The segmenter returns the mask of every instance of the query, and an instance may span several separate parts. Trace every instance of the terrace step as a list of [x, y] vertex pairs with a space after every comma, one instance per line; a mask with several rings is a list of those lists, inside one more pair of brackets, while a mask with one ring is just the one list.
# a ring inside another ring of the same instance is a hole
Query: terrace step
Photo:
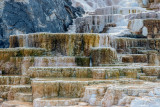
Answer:
[[30, 84], [30, 82], [31, 82], [29, 77], [25, 76], [16, 76], [18, 75], [12, 76], [7, 75], [9, 76], [7, 76], [3, 75], [5, 76], [0, 76], [0, 85], [21, 85]]
[[103, 87], [102, 84], [98, 85], [95, 85], [87, 86], [86, 85], [84, 95], [82, 99], [82, 101], [84, 101], [88, 103], [89, 105], [96, 106], [101, 106], [101, 101], [103, 98], [107, 89], [107, 84], [103, 84]]
[[67, 56], [69, 57], [34, 57], [34, 66], [37, 67], [46, 67], [49, 66], [47, 67], [60, 66], [76, 66], [75, 59], [75, 57], [71, 57]]
[[32, 93], [16, 93], [15, 98], [14, 99], [19, 101], [26, 102], [32, 102]]
[[26, 92], [31, 92], [31, 86], [29, 85], [0, 85], [0, 97], [4, 99], [13, 100], [14, 99], [14, 95], [17, 93], [20, 93], [23, 92], [21, 93]]
[[140, 78], [140, 76], [146, 76], [146, 74], [144, 73], [138, 73], [137, 76], [137, 78]]
[[[53, 52], [54, 55], [74, 56], [89, 56], [90, 54], [90, 47], [97, 47], [99, 43], [99, 35], [97, 34], [78, 34], [60, 33], [37, 33], [33, 34], [34, 33], [26, 35], [10, 36], [10, 48], [21, 47], [26, 47], [43, 48], [47, 50], [49, 52]], [[81, 42], [84, 41], [84, 43]], [[23, 42], [24, 41], [26, 42]], [[82, 48], [83, 47], [85, 48]]]
[[15, 86], [11, 86], [9, 90], [10, 91], [5, 92], [9, 94], [7, 94], [7, 99], [10, 100], [14, 100], [15, 97], [17, 93], [28, 93], [32, 92], [31, 86], [29, 85], [13, 85]]
[[159, 77], [160, 75], [160, 66], [143, 66], [142, 69], [143, 73], [147, 74], [145, 75], [148, 76], [155, 76]]
[[140, 76], [140, 79], [143, 80], [147, 81], [156, 82], [157, 80], [157, 76]]
[[89, 57], [83, 57], [77, 56], [79, 57], [75, 56], [77, 57], [69, 56], [59, 56], [55, 57], [55, 56], [53, 57], [34, 57], [34, 66], [37, 67], [55, 67], [53, 66], [57, 67], [56, 66], [60, 67], [63, 66], [63, 67], [66, 66], [70, 66], [68, 67], [75, 66], [89, 66], [90, 62], [90, 61]]
[[121, 55], [122, 59], [122, 62], [127, 63], [147, 63], [148, 61], [148, 56], [145, 54], [124, 54], [126, 55]]
[[33, 107], [31, 102], [23, 102], [14, 100], [12, 101], [6, 101], [2, 103], [2, 107]]
[[78, 98], [83, 97], [83, 95], [85, 87], [86, 86], [93, 84], [106, 83], [111, 83], [115, 81], [103, 79], [81, 78], [36, 78], [34, 79], [33, 80], [32, 85], [33, 99], [40, 98], [44, 98], [42, 97], [49, 98], [57, 97], [74, 98]]
[[139, 51], [147, 49], [144, 47], [131, 47], [130, 50], [131, 48], [131, 53], [134, 54], [138, 54]]
[[158, 51], [156, 50], [138, 50], [138, 54], [147, 54], [154, 53], [158, 53]]
[[78, 102], [78, 106], [88, 106], [89, 104], [85, 102]]
[[105, 78], [117, 78], [121, 76], [130, 76], [126, 73], [129, 71], [133, 73], [141, 72], [141, 67], [127, 66], [109, 66], [107, 67], [30, 67], [27, 72], [27, 75], [31, 77], [31, 78], [42, 77], [67, 77], [84, 78], [92, 78], [93, 76], [93, 70], [96, 69], [104, 69], [105, 71], [105, 76], [106, 74]]
[[124, 63], [119, 63], [117, 64], [101, 64], [98, 66], [103, 67], [108, 67], [111, 66], [109, 67], [113, 66], [111, 67], [116, 66], [128, 66], [128, 64]]
[[13, 48], [1, 49], [0, 52], [0, 60], [7, 61], [9, 61], [10, 57], [21, 57], [24, 56], [22, 57], [27, 56], [41, 56], [45, 54], [46, 50], [42, 48], [28, 48], [22, 47], [24, 48]]
[[34, 100], [33, 105], [35, 107], [42, 107], [46, 106], [48, 107], [55, 106], [53, 107], [58, 106], [60, 107], [61, 105], [61, 107], [64, 106], [72, 106], [77, 105], [80, 100], [79, 98], [38, 98]]
[[[82, 97], [82, 101], [85, 101], [91, 105], [99, 106], [104, 107], [108, 106], [106, 105], [109, 104], [110, 104], [110, 99], [112, 96], [114, 100], [112, 100], [115, 105], [118, 105], [117, 98], [120, 99], [121, 99], [122, 95], [122, 93], [124, 93], [129, 96], [134, 97], [132, 98], [136, 97], [146, 94], [152, 90], [148, 85], [144, 85], [144, 81], [140, 80], [127, 79], [126, 78], [118, 80], [116, 84], [115, 85], [114, 87], [112, 83], [108, 84], [104, 83], [106, 84], [101, 83], [103, 84], [93, 85], [95, 84], [88, 86], [86, 86], [85, 89], [85, 93], [83, 99]], [[112, 105], [113, 105], [112, 103], [109, 107]], [[150, 84], [152, 84], [151, 82]], [[113, 94], [114, 92], [114, 96]], [[105, 104], [106, 106], [104, 106]]]

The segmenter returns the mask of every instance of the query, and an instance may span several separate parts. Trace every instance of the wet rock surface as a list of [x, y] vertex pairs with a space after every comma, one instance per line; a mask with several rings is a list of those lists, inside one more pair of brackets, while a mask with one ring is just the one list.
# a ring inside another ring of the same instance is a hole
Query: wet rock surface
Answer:
[[139, 19], [135, 19], [129, 22], [129, 28], [131, 29], [131, 33], [132, 32], [135, 34], [143, 35], [148, 37], [149, 38], [159, 38], [159, 31], [160, 27], [159, 29], [160, 23], [158, 19], [146, 19], [148, 20], [144, 19], [145, 20]]
[[93, 47], [97, 47], [99, 44], [99, 35], [97, 34], [86, 34], [88, 33], [80, 34], [74, 34], [56, 33], [36, 33], [34, 34], [25, 35], [21, 35], [17, 36], [17, 35], [10, 36], [10, 48], [23, 47], [45, 48], [49, 53], [50, 51], [52, 55], [57, 55], [57, 56], [61, 55], [66, 56], [89, 56], [90, 54], [90, 48]]
[[[80, 6], [86, 10], [84, 17], [78, 18], [73, 21], [73, 25], [70, 26], [67, 33], [33, 33], [16, 35], [11, 35], [9, 40], [10, 44], [10, 48], [6, 49], [0, 49], [0, 106], [5, 107], [50, 107], [54, 106], [95, 107], [95, 106], [102, 107], [141, 107], [142, 105], [146, 107], [153, 106], [159, 107], [160, 89], [160, 80], [160, 60], [159, 17], [159, 13], [154, 8], [152, 11], [148, 10], [151, 2], [157, 3], [160, 1], [148, 0], [89, 0], [72, 0], [74, 6]], [[40, 13], [41, 9], [36, 11], [34, 15], [39, 15], [33, 24], [36, 24], [38, 19], [38, 24], [35, 28], [39, 29], [39, 24], [41, 28], [48, 28], [47, 24], [42, 21], [47, 20], [50, 26], [52, 23], [54, 17], [59, 17], [52, 14], [46, 18], [47, 15], [53, 12], [51, 4], [60, 4], [53, 9], [57, 12], [62, 12], [61, 17], [65, 17], [62, 23], [58, 21], [62, 19], [55, 19], [56, 23], [53, 28], [49, 26], [50, 29], [59, 29], [58, 32], [62, 29], [61, 25], [64, 24], [63, 29], [71, 22], [70, 18], [75, 18], [76, 14], [80, 14], [73, 10], [80, 9], [71, 7], [70, 0], [62, 0], [51, 2], [49, 6], [42, 4], [46, 4], [50, 1], [39, 0], [39, 3], [35, 4], [38, 1], [22, 0], [9, 0], [5, 2], [1, 0], [0, 8], [5, 9], [2, 4], [13, 5], [20, 9], [19, 5], [27, 5], [22, 9], [28, 9], [28, 6], [36, 6], [42, 5], [42, 10], [47, 14]], [[21, 26], [28, 31], [30, 30], [29, 26], [26, 21], [26, 27]], [[29, 12], [33, 13], [35, 11], [32, 7]], [[78, 30], [85, 33], [75, 33]], [[18, 15], [25, 15], [20, 12], [19, 11]], [[0, 13], [4, 13], [1, 9]], [[69, 14], [65, 14], [66, 10]]]
[[92, 60], [93, 66], [99, 66], [105, 64], [103, 65], [108, 64], [112, 64], [116, 63], [117, 59], [117, 53], [115, 49], [111, 48], [92, 48], [91, 53]]

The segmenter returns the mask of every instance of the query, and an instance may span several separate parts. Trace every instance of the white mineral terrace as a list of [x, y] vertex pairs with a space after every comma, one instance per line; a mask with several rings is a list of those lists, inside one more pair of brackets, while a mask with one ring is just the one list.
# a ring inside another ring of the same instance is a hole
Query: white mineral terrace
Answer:
[[[0, 107], [160, 107], [160, 53], [160, 13], [157, 8], [159, 0], [138, 0], [71, 0], [73, 6], [77, 7], [80, 6], [86, 11], [83, 17], [79, 17], [73, 20], [73, 24], [69, 26], [67, 33], [53, 33], [41, 32], [26, 34], [21, 34], [17, 30], [17, 35], [11, 35], [9, 40], [10, 44], [10, 48], [0, 49]], [[16, 0], [14, 1], [27, 3], [29, 0]]]

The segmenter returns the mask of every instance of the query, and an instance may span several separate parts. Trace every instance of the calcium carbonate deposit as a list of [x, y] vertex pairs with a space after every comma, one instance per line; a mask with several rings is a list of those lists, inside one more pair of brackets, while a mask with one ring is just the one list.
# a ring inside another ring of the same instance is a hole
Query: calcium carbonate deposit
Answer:
[[[64, 2], [53, 2], [59, 7], [54, 10], [56, 16], [48, 16], [52, 12], [54, 12], [47, 8], [47, 3], [52, 4], [49, 0], [39, 0], [39, 4], [46, 4], [41, 7], [43, 8], [47, 14], [48, 19], [52, 19], [47, 25], [55, 25], [53, 26], [49, 26], [50, 29], [58, 26], [65, 30], [62, 32], [40, 32], [24, 34], [23, 32], [9, 36], [9, 48], [0, 49], [0, 106], [5, 107], [68, 107], [160, 107], [160, 44], [160, 0], [68, 0]], [[12, 0], [9, 2], [14, 2], [19, 4], [30, 4], [31, 0]], [[62, 14], [58, 17], [58, 12], [67, 14], [64, 20], [60, 17], [64, 15]], [[42, 20], [38, 19], [41, 27], [45, 26]], [[55, 20], [62, 21], [58, 23], [54, 23]], [[62, 5], [63, 11], [59, 10]], [[81, 16], [83, 10], [86, 12]]]

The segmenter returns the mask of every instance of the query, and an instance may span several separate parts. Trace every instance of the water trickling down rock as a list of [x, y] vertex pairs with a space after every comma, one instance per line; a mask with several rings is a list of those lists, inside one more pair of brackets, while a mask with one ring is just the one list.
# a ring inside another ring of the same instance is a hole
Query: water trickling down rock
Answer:
[[[78, 7], [76, 8], [71, 7], [70, 1], [59, 0], [49, 4], [56, 4], [60, 12], [65, 4], [65, 8], [68, 12], [66, 18], [73, 14], [74, 18], [73, 25], [70, 25], [66, 33], [39, 33], [33, 33], [23, 32], [28, 34], [11, 35], [9, 40], [10, 44], [10, 48], [4, 49], [0, 49], [0, 106], [5, 107], [11, 106], [22, 107], [44, 107], [59, 106], [90, 107], [94, 106], [107, 107], [139, 107], [143, 106], [148, 107], [159, 107], [160, 87], [160, 66], [160, 38], [160, 25], [159, 0], [80, 0], [72, 0], [72, 6]], [[28, 4], [33, 5], [37, 1], [23, 0], [15, 0], [11, 1], [7, 0], [8, 5], [16, 4], [29, 6]], [[75, 12], [74, 9], [81, 9], [77, 6], [81, 7], [85, 10], [85, 14], [81, 17], [76, 18], [75, 15], [80, 13]], [[54, 19], [55, 15], [51, 15], [49, 19], [56, 22], [53, 28], [58, 27], [59, 29], [61, 23]], [[43, 24], [41, 18], [43, 13], [39, 13], [39, 23], [42, 27], [49, 25], [44, 22]], [[67, 19], [67, 26], [73, 20]], [[36, 5], [48, 3], [49, 0], [45, 1], [41, 0], [44, 2]], [[1, 2], [0, 7], [4, 8], [3, 2]], [[43, 6], [41, 7], [45, 10], [49, 7]], [[0, 14], [6, 11], [0, 10]], [[22, 28], [30, 29], [28, 26]], [[55, 6], [50, 6], [51, 10]], [[66, 15], [65, 12], [62, 17]], [[58, 29], [57, 32], [61, 32]]]

